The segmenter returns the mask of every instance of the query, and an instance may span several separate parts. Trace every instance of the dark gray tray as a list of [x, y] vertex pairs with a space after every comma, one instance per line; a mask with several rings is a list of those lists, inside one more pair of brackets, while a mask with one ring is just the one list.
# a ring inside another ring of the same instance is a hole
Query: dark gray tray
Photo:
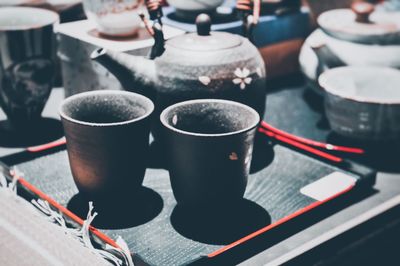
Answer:
[[[137, 195], [128, 196], [124, 203], [112, 203], [112, 194], [109, 204], [94, 204], [99, 215], [93, 224], [115, 240], [120, 234], [127, 242], [133, 254], [137, 254], [149, 265], [180, 265], [192, 262], [201, 263], [217, 260], [241, 246], [245, 246], [271, 231], [285, 220], [291, 220], [322, 207], [327, 202], [319, 202], [300, 193], [301, 188], [333, 172], [342, 172], [355, 177], [358, 181], [355, 188], [344, 192], [352, 192], [356, 187], [369, 188], [373, 185], [375, 176], [373, 171], [364, 172], [360, 175], [326, 163], [280, 145], [271, 145], [266, 138], [260, 137], [256, 145], [251, 174], [245, 196], [245, 200], [232, 204], [232, 209], [214, 210], [184, 210], [176, 206], [170, 185], [168, 171], [160, 168], [151, 168], [147, 170], [142, 191]], [[62, 149], [38, 154], [26, 154], [5, 158], [6, 163], [16, 165], [25, 175], [26, 180], [83, 218], [86, 214], [88, 204], [78, 193], [70, 172], [66, 151]], [[337, 197], [333, 197], [327, 201], [334, 201]], [[249, 237], [248, 241], [244, 241], [243, 237]], [[158, 165], [155, 160], [151, 165]], [[329, 214], [325, 213], [320, 219]], [[281, 235], [276, 231], [274, 235]], [[303, 227], [308, 224], [303, 222]], [[255, 234], [259, 229], [263, 230]], [[248, 236], [253, 233], [253, 237]]]

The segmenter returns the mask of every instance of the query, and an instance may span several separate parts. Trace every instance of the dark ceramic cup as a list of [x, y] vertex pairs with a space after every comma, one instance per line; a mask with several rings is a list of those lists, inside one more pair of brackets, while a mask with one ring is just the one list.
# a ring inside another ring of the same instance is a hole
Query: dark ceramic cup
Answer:
[[141, 95], [130, 92], [111, 90], [94, 91], [77, 94], [64, 100], [60, 108], [60, 112], [67, 142], [67, 149], [73, 177], [80, 192], [84, 195], [94, 199], [108, 199], [121, 197], [133, 192], [141, 186], [145, 174], [149, 144], [150, 118], [154, 108], [152, 101]]
[[188, 206], [214, 206], [242, 199], [246, 188], [250, 167], [254, 140], [257, 127], [260, 121], [258, 113], [250, 107], [233, 101], [204, 99], [182, 102], [169, 107], [162, 112], [160, 118], [164, 128], [164, 133], [163, 137], [165, 142], [172, 188], [176, 199], [179, 205]]
[[56, 40], [54, 32], [54, 28], [59, 20], [59, 15], [51, 11], [37, 8], [23, 7], [0, 7], [0, 106], [7, 115], [9, 123], [13, 129], [22, 129], [31, 128], [36, 125], [41, 116], [42, 111], [49, 96], [52, 86], [53, 78], [55, 70], [56, 48]]

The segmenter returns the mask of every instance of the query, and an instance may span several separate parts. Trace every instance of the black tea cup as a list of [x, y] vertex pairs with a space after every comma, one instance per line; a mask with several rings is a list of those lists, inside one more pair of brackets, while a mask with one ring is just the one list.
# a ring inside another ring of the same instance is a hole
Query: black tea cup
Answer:
[[182, 102], [169, 107], [162, 112], [160, 118], [164, 128], [164, 139], [167, 149], [170, 177], [173, 191], [178, 204], [189, 206], [219, 206], [233, 201], [242, 199], [246, 188], [252, 156], [253, 144], [257, 127], [260, 121], [258, 113], [250, 107], [233, 101], [204, 99]]
[[133, 192], [141, 187], [146, 169], [148, 156], [151, 115], [154, 109], [154, 105], [151, 100], [141, 95], [129, 92], [113, 90], [104, 90], [80, 93], [65, 99], [60, 108], [60, 113], [67, 142], [67, 148], [72, 174], [79, 191], [84, 195], [94, 199], [118, 198]]

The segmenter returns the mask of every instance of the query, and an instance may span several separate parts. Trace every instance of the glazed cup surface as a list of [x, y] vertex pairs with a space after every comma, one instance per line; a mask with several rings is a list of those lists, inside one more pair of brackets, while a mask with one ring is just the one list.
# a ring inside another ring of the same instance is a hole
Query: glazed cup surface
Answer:
[[252, 156], [253, 145], [257, 126], [261, 120], [258, 113], [250, 107], [239, 103], [225, 100], [215, 100], [208, 99], [187, 101], [170, 106], [162, 112], [160, 118], [164, 128], [164, 137], [166, 148], [172, 188], [178, 204], [187, 206], [200, 205], [198, 206], [222, 205], [242, 199], [246, 188]]
[[81, 193], [94, 199], [104, 199], [108, 197], [114, 198], [132, 193], [141, 186], [144, 176], [147, 164], [151, 115], [154, 109], [154, 105], [148, 98], [131, 92], [103, 90], [80, 93], [65, 99], [60, 108], [60, 113], [67, 142], [67, 148], [72, 174], [78, 188]]

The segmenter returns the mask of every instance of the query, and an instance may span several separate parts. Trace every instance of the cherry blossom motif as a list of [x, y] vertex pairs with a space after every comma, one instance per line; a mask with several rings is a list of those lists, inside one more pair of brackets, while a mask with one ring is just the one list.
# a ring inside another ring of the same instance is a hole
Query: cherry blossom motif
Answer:
[[178, 121], [178, 119], [177, 115], [174, 115], [172, 119], [172, 122], [174, 126], [176, 126]]
[[229, 155], [229, 159], [233, 161], [234, 161], [238, 160], [238, 156], [237, 153], [233, 152]]
[[250, 72], [247, 68], [242, 68], [244, 69], [237, 68], [234, 73], [237, 77], [238, 78], [233, 79], [233, 83], [237, 85], [240, 84], [240, 89], [243, 90], [247, 87], [245, 86], [251, 84], [252, 80], [252, 79], [250, 76], [249, 78]]
[[211, 80], [208, 76], [201, 76], [198, 78], [199, 80], [203, 85], [208, 86], [210, 84]]

